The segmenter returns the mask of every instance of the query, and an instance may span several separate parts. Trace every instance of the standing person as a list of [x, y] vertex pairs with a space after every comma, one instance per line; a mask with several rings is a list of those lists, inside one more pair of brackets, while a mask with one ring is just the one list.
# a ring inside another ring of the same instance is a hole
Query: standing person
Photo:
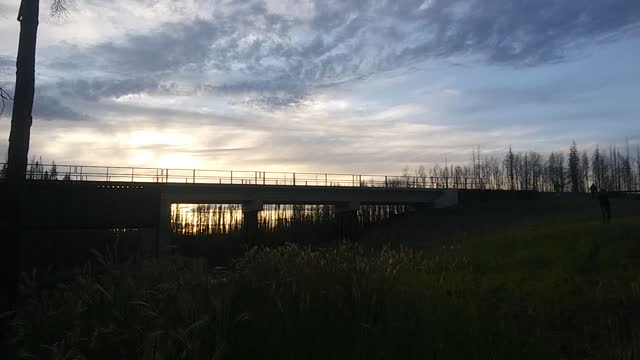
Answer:
[[604, 224], [609, 224], [611, 221], [611, 208], [610, 203], [609, 196], [606, 190], [602, 189], [599, 194], [598, 197], [600, 203], [600, 207], [602, 216], [602, 220]]
[[592, 183], [591, 187], [589, 188], [590, 190], [592, 199], [596, 200], [597, 191], [597, 187], [595, 183]]

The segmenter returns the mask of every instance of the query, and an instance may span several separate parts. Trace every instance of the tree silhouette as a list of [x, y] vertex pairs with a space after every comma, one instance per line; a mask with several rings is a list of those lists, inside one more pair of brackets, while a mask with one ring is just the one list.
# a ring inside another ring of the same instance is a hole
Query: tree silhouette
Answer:
[[636, 191], [640, 190], [640, 145], [637, 146], [636, 166], [637, 176], [635, 188]]
[[603, 160], [598, 146], [597, 145], [592, 157], [592, 167], [593, 179], [596, 185], [601, 190], [604, 184], [603, 173]]
[[[22, 214], [24, 189], [26, 177], [27, 164], [35, 87], [35, 64], [37, 32], [39, 21], [39, 0], [22, 0], [20, 6], [17, 19], [20, 24], [20, 29], [16, 67], [16, 79], [13, 100], [13, 105], [7, 164], [7, 181], [8, 231], [8, 235], [5, 239], [3, 253], [5, 257], [2, 262], [7, 267], [2, 273], [9, 278], [4, 282], [8, 301], [2, 303], [3, 308], [11, 309], [15, 307], [17, 296], [17, 284], [20, 260], [19, 252], [22, 233]], [[51, 16], [64, 16], [67, 8], [67, 0], [51, 0]]]
[[52, 165], [51, 166], [49, 176], [50, 174], [50, 180], [57, 180], [58, 178], [57, 166], [55, 163], [55, 161], [52, 161]]
[[511, 190], [515, 190], [515, 181], [516, 163], [515, 165], [516, 158], [512, 150], [511, 146], [510, 146], [507, 154], [505, 157], [504, 163], [506, 168], [507, 168], [507, 173], [509, 184], [509, 189]]
[[[640, 145], [637, 149], [637, 155], [631, 155], [631, 145], [627, 146], [625, 155], [612, 146], [608, 152], [603, 152], [596, 146], [591, 157], [586, 151], [580, 153], [574, 141], [567, 156], [564, 152], [550, 152], [545, 160], [540, 153], [534, 151], [516, 152], [510, 147], [501, 159], [489, 155], [482, 158], [473, 149], [469, 164], [459, 164], [443, 167], [437, 164], [431, 167], [419, 166], [410, 177], [410, 168], [404, 167], [402, 181], [389, 180], [389, 186], [440, 187], [452, 187], [456, 188], [528, 191], [558, 191], [587, 192], [592, 182], [599, 187], [614, 191], [632, 191], [640, 188]], [[428, 182], [422, 181], [427, 173]]]
[[583, 191], [588, 191], [589, 185], [590, 187], [590, 167], [589, 156], [587, 152], [583, 151], [581, 158], [580, 170], [581, 170], [583, 185]]
[[580, 158], [576, 143], [574, 140], [570, 148], [569, 157], [569, 179], [571, 183], [571, 191], [576, 193], [582, 191], [582, 187], [581, 183], [582, 177], [580, 173]]

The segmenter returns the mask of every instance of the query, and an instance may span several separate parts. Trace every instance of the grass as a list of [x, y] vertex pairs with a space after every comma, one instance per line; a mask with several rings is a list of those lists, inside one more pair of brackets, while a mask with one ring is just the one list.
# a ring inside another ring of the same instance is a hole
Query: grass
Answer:
[[[472, 217], [474, 209], [458, 209], [455, 215], [470, 218], [454, 230], [443, 216], [420, 243], [411, 227], [424, 229], [425, 217], [433, 220], [430, 212], [409, 217], [399, 224], [388, 224], [366, 235], [361, 244], [389, 239], [386, 232], [408, 237], [402, 244], [379, 246], [344, 244], [338, 247], [312, 248], [291, 245], [251, 249], [226, 270], [208, 268], [204, 260], [175, 257], [116, 265], [103, 258], [103, 264], [78, 268], [69, 280], [50, 282], [50, 274], [29, 274], [22, 283], [23, 303], [6, 331], [12, 336], [5, 348], [26, 359], [349, 359], [640, 359], [640, 208], [631, 203], [613, 203], [619, 214], [612, 225], [602, 226], [582, 202], [570, 216], [559, 219], [558, 213], [545, 212], [546, 203], [533, 204], [528, 217], [496, 207], [489, 213]], [[565, 209], [554, 203], [553, 209]]]

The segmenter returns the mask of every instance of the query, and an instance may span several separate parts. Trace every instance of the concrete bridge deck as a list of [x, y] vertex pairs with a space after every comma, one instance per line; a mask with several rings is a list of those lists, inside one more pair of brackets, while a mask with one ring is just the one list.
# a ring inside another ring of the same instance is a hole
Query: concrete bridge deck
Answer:
[[[260, 185], [198, 184], [151, 184], [142, 185], [148, 189], [154, 189], [161, 193], [163, 201], [171, 203], [236, 203], [240, 204], [257, 201], [267, 204], [343, 204], [354, 203], [365, 205], [385, 204], [416, 205], [422, 205], [433, 204], [439, 200], [444, 193], [456, 192], [453, 190], [427, 189], [393, 188], [357, 187], [303, 186], [280, 186], [276, 185], [264, 186]], [[111, 183], [105, 184], [97, 183], [96, 187], [113, 187]]]

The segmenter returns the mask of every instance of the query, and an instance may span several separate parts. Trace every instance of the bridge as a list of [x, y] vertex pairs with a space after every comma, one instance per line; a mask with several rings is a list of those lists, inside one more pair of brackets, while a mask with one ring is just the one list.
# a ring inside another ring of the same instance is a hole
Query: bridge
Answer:
[[[317, 204], [334, 205], [341, 230], [341, 237], [348, 237], [360, 205], [404, 205], [414, 207], [432, 207], [441, 208], [455, 206], [458, 201], [457, 190], [443, 187], [452, 184], [450, 179], [431, 177], [349, 174], [177, 169], [32, 164], [28, 170], [27, 217], [33, 228], [59, 228], [63, 227], [100, 228], [146, 227], [156, 229], [155, 253], [163, 253], [169, 249], [171, 232], [170, 213], [172, 204], [186, 203], [193, 204], [241, 204], [244, 215], [244, 226], [249, 242], [255, 237], [258, 215], [265, 204]], [[479, 186], [477, 179], [465, 179], [457, 184], [461, 187], [470, 188]]]

